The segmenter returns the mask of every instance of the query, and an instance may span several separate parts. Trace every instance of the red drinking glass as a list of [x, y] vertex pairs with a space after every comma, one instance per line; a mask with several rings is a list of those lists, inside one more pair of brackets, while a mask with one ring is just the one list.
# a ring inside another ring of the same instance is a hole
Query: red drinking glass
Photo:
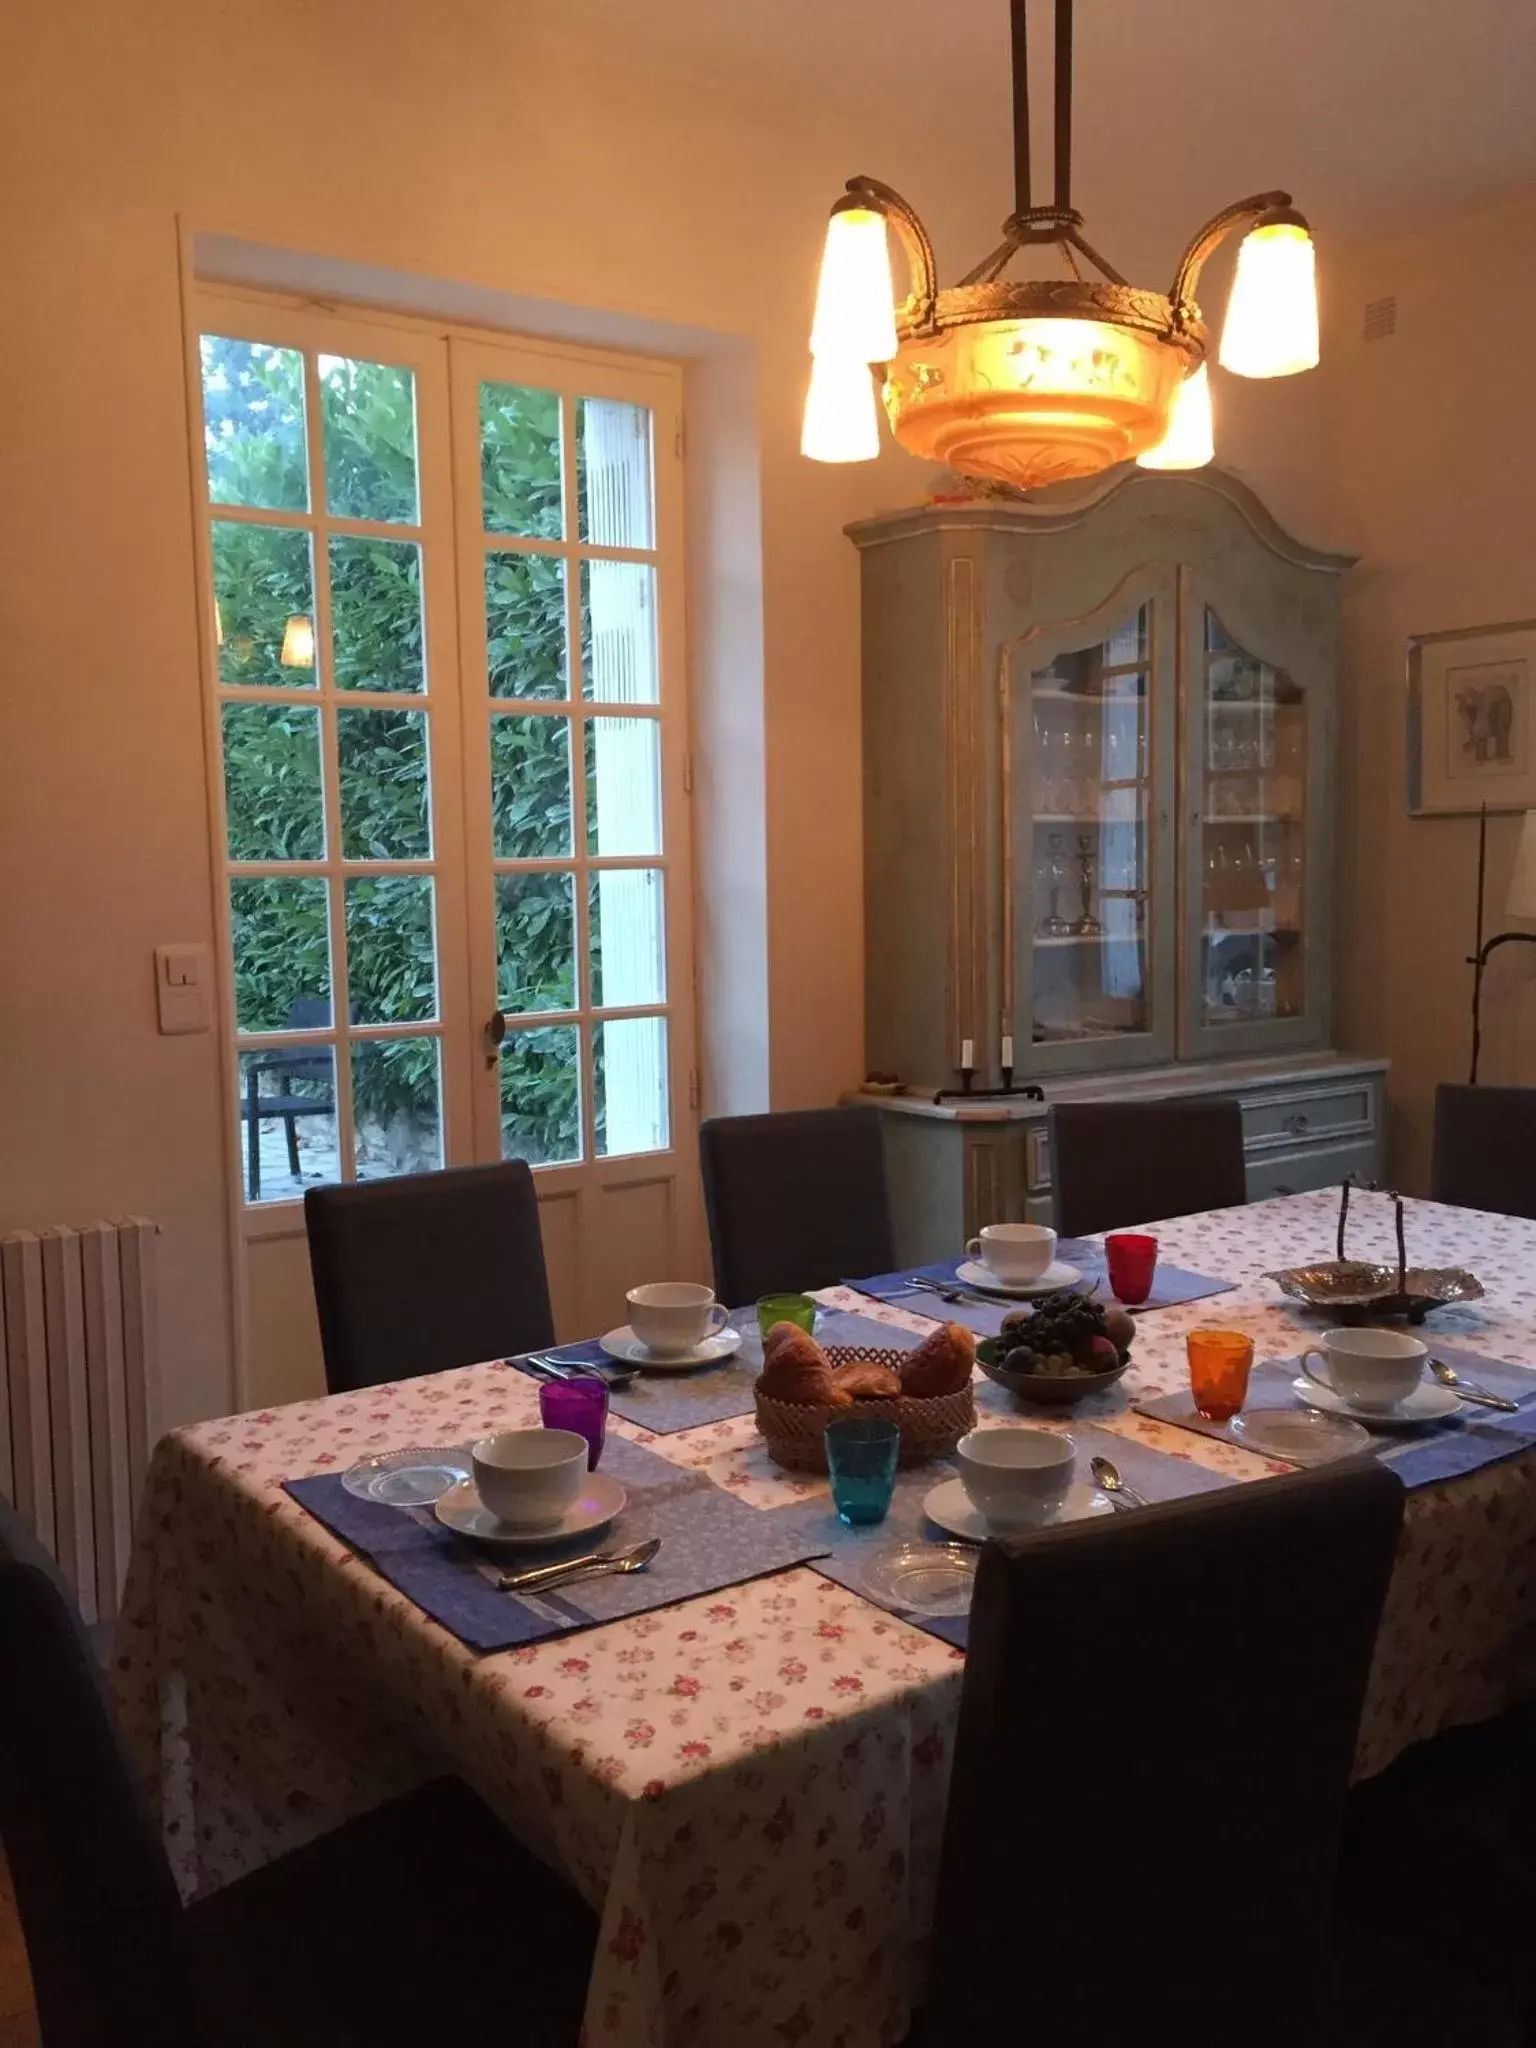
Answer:
[[1126, 1306], [1143, 1304], [1151, 1294], [1159, 1247], [1157, 1238], [1149, 1234], [1120, 1232], [1107, 1235], [1105, 1239], [1106, 1260], [1111, 1288], [1117, 1301]]

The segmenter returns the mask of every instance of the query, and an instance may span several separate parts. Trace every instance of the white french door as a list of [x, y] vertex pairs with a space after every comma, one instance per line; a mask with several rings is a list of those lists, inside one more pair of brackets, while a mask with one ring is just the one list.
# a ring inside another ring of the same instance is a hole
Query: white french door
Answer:
[[[251, 1248], [301, 1237], [305, 1187], [514, 1155], [534, 1165], [561, 1331], [603, 1328], [638, 1275], [695, 1270], [701, 1256], [695, 1177], [694, 1054], [678, 443], [680, 382], [673, 367], [457, 334], [420, 322], [343, 317], [254, 294], [205, 292], [197, 305], [206, 634], [232, 1092], [243, 1240]], [[251, 1262], [248, 1287], [299, 1285], [292, 1258]], [[257, 1301], [256, 1327], [293, 1325]]]

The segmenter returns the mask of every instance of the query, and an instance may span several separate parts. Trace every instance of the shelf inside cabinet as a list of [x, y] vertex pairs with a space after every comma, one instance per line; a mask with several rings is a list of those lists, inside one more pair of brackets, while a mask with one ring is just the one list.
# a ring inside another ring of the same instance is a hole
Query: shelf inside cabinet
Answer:
[[1128, 934], [1097, 933], [1099, 934], [1035, 935], [1031, 942], [1036, 949], [1094, 946], [1105, 944], [1140, 944], [1141, 934]]

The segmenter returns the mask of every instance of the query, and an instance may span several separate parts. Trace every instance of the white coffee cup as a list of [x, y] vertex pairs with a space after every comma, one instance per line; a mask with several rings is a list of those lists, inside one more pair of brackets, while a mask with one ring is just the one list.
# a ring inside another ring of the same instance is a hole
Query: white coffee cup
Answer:
[[1071, 1436], [1030, 1428], [992, 1427], [972, 1430], [957, 1444], [956, 1457], [964, 1490], [992, 1530], [1000, 1533], [1040, 1526], [1060, 1508], [1073, 1481], [1076, 1448]]
[[987, 1226], [965, 1246], [967, 1257], [981, 1262], [995, 1276], [1009, 1285], [1039, 1279], [1053, 1263], [1058, 1234], [1048, 1226], [1025, 1223], [1006, 1223]]
[[[1324, 1332], [1317, 1346], [1311, 1347], [1301, 1357], [1303, 1373], [1353, 1406], [1368, 1411], [1386, 1411], [1408, 1397], [1419, 1383], [1428, 1349], [1421, 1341], [1397, 1330], [1368, 1328], [1337, 1328]], [[1322, 1371], [1314, 1371], [1309, 1361], [1315, 1357], [1323, 1361]]]
[[717, 1303], [712, 1288], [696, 1283], [669, 1282], [645, 1284], [630, 1290], [626, 1296], [630, 1311], [630, 1326], [636, 1338], [659, 1358], [675, 1358], [690, 1352], [725, 1325], [729, 1313]]
[[524, 1428], [484, 1437], [472, 1446], [472, 1461], [476, 1487], [483, 1505], [511, 1528], [532, 1531], [545, 1528], [558, 1521], [578, 1500], [589, 1468], [587, 1440], [571, 1430]]

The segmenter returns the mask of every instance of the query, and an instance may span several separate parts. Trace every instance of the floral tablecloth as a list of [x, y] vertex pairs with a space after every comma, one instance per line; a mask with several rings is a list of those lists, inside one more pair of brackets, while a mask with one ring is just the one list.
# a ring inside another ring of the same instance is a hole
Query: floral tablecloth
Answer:
[[[149, 1474], [116, 1649], [115, 1680], [126, 1729], [149, 1779], [183, 1888], [207, 1890], [434, 1772], [457, 1771], [601, 1911], [601, 1936], [586, 2014], [585, 2048], [887, 2048], [905, 2033], [931, 1906], [962, 1655], [806, 1568], [542, 1645], [483, 1657], [470, 1652], [373, 1573], [280, 1489], [284, 1478], [345, 1466], [368, 1450], [438, 1443], [536, 1419], [537, 1388], [515, 1371], [491, 1364], [184, 1429], [161, 1442]], [[1376, 1658], [1357, 1767], [1367, 1774], [1439, 1727], [1491, 1714], [1536, 1685], [1536, 1458], [1523, 1456], [1413, 1495]], [[1307, 1325], [1260, 1276], [1266, 1268], [1331, 1254], [1337, 1197], [1324, 1191], [1181, 1220], [1159, 1228], [1166, 1257], [1240, 1282], [1237, 1292], [1143, 1318], [1130, 1375], [1089, 1407], [1099, 1425], [1244, 1478], [1272, 1469], [1250, 1453], [1130, 1413], [1130, 1400], [1180, 1384], [1185, 1330], [1213, 1319], [1252, 1330], [1261, 1356], [1295, 1353]], [[1536, 1365], [1536, 1223], [1412, 1203], [1409, 1249], [1415, 1262], [1469, 1264], [1486, 1283], [1486, 1301], [1435, 1317], [1447, 1342]], [[778, 1474], [746, 1417], [663, 1438], [613, 1425], [764, 1507], [816, 1493], [824, 1482]], [[1393, 1256], [1390, 1205], [1358, 1197], [1351, 1218], [1351, 1255]], [[826, 1297], [880, 1320], [911, 1320], [838, 1289]]]

